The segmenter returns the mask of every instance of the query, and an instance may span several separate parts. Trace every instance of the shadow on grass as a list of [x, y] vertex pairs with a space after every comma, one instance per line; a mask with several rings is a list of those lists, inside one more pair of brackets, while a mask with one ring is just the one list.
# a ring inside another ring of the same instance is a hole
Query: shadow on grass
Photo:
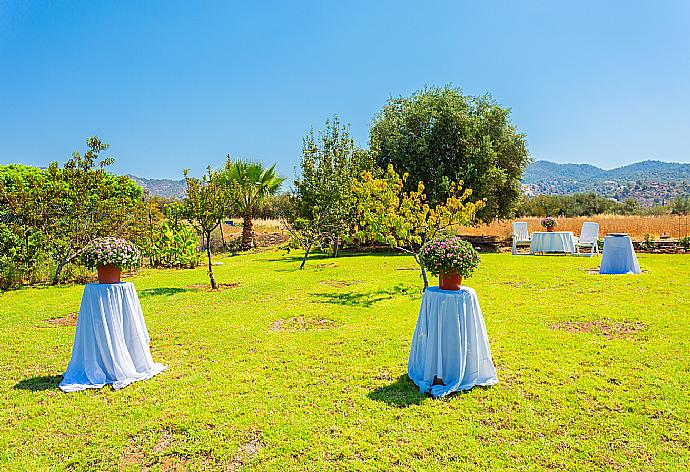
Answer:
[[348, 306], [370, 307], [379, 302], [401, 296], [406, 296], [412, 299], [421, 298], [421, 289], [402, 285], [397, 285], [389, 289], [367, 292], [331, 292], [313, 293], [309, 295], [318, 303], [338, 304]]
[[383, 402], [389, 405], [399, 407], [404, 407], [421, 404], [424, 400], [425, 396], [421, 394], [419, 389], [406, 374], [401, 376], [392, 384], [378, 388], [368, 394], [368, 397], [373, 400]]
[[[361, 251], [343, 252], [342, 250], [336, 258], [324, 253], [310, 253], [305, 268], [307, 268], [311, 262], [326, 260], [336, 262], [340, 259], [363, 256], [394, 257], [411, 257], [407, 254], [399, 251], [390, 250], [388, 247], [383, 250]], [[303, 258], [303, 254], [297, 253], [294, 254], [290, 253], [282, 256], [268, 259], [265, 261], [272, 262], [276, 262], [295, 263], [300, 264]]]
[[32, 391], [36, 391], [53, 390], [58, 388], [59, 384], [63, 380], [63, 375], [56, 375], [52, 376], [40, 376], [22, 380], [15, 385], [13, 389]]
[[342, 293], [333, 292], [329, 293], [314, 293], [310, 295], [319, 303], [338, 304], [348, 306], [372, 307], [375, 303], [393, 298], [393, 296], [384, 292], [354, 293]]
[[185, 288], [163, 287], [155, 288], [138, 291], [139, 298], [144, 298], [156, 296], [171, 296], [180, 293], [192, 292], [196, 291], [195, 289]]

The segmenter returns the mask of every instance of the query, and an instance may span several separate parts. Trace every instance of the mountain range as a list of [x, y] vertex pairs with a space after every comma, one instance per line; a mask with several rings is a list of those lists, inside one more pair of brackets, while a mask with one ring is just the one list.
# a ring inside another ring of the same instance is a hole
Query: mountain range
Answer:
[[[525, 171], [522, 180], [525, 191], [528, 195], [549, 194], [570, 194], [580, 192], [595, 192], [601, 195], [619, 200], [633, 198], [644, 204], [655, 204], [667, 202], [672, 197], [682, 195], [690, 195], [690, 164], [686, 164], [648, 160], [608, 170], [587, 164], [561, 164], [543, 160], [539, 160], [532, 163]], [[150, 179], [129, 175], [150, 194], [170, 198], [183, 198], [186, 186], [184, 180], [162, 179]]]
[[607, 170], [588, 164], [560, 164], [548, 161], [541, 160], [532, 163], [523, 174], [523, 183], [527, 195], [550, 194], [569, 194], [581, 192], [591, 192], [620, 201], [630, 198], [634, 199], [645, 205], [662, 204], [674, 197], [690, 195], [690, 164], [677, 163], [649, 160]]

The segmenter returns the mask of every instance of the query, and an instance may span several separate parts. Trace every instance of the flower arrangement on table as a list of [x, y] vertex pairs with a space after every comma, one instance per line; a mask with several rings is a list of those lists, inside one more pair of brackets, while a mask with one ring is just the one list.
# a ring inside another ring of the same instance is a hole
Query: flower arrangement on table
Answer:
[[541, 221], [541, 226], [542, 226], [548, 230], [549, 232], [553, 231], [558, 224], [557, 220], [554, 218], [549, 216], [544, 218]]
[[123, 239], [112, 237], [105, 237], [96, 239], [87, 244], [85, 248], [81, 251], [81, 259], [84, 265], [91, 269], [97, 268], [100, 283], [116, 283], [120, 281], [121, 271], [124, 269], [132, 269], [140, 266], [142, 257], [141, 252], [133, 243]]
[[424, 244], [420, 250], [419, 261], [424, 268], [433, 274], [438, 274], [440, 288], [446, 290], [459, 290], [462, 283], [462, 278], [470, 276], [480, 264], [480, 256], [470, 243], [457, 236], [450, 236], [437, 238]]

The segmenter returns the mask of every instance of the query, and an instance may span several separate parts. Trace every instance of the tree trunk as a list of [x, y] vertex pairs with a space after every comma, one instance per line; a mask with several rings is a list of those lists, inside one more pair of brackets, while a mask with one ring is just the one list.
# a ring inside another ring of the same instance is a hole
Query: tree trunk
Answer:
[[242, 250], [248, 250], [254, 248], [254, 237], [252, 217], [251, 211], [243, 216], [243, 227], [241, 247]]
[[214, 277], [213, 271], [211, 251], [210, 242], [211, 236], [211, 232], [206, 232], [206, 245], [208, 261], [208, 272], [212, 289], [217, 289], [218, 287]]
[[306, 247], [305, 253], [300, 266], [300, 269], [303, 269], [305, 265], [307, 259], [312, 245], [310, 244]]
[[339, 237], [336, 235], [333, 240], [333, 257], [336, 258], [338, 257], [339, 249]]
[[424, 267], [421, 267], [421, 271], [424, 284], [424, 287], [423, 292], [424, 290], [425, 292], [429, 285], [428, 279], [426, 271]]
[[421, 263], [418, 257], [418, 254], [413, 252], [412, 254], [415, 260], [418, 264], [420, 267], [421, 271], [421, 275], [423, 279], [424, 285], [423, 291], [424, 293], [429, 286], [427, 273], [424, 267]]
[[219, 225], [220, 229], [220, 233], [222, 242], [222, 247], [223, 245], [224, 250], [227, 250], [227, 246], [225, 238], [224, 239], [223, 225], [222, 220], [221, 223]]
[[59, 281], [59, 278], [63, 269], [67, 264], [69, 262], [70, 258], [65, 258], [59, 262], [55, 273], [52, 281], [52, 285], [57, 285]]

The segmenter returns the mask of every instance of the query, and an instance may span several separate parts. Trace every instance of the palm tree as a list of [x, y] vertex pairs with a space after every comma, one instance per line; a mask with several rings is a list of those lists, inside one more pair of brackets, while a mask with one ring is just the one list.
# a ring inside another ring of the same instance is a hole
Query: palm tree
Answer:
[[245, 251], [254, 247], [253, 216], [255, 208], [267, 197], [276, 194], [285, 178], [279, 176], [275, 170], [275, 164], [269, 168], [265, 168], [263, 163], [238, 160], [232, 163], [229, 158], [224, 171], [224, 177], [229, 185], [234, 189], [236, 209], [243, 219], [243, 227], [241, 249]]

